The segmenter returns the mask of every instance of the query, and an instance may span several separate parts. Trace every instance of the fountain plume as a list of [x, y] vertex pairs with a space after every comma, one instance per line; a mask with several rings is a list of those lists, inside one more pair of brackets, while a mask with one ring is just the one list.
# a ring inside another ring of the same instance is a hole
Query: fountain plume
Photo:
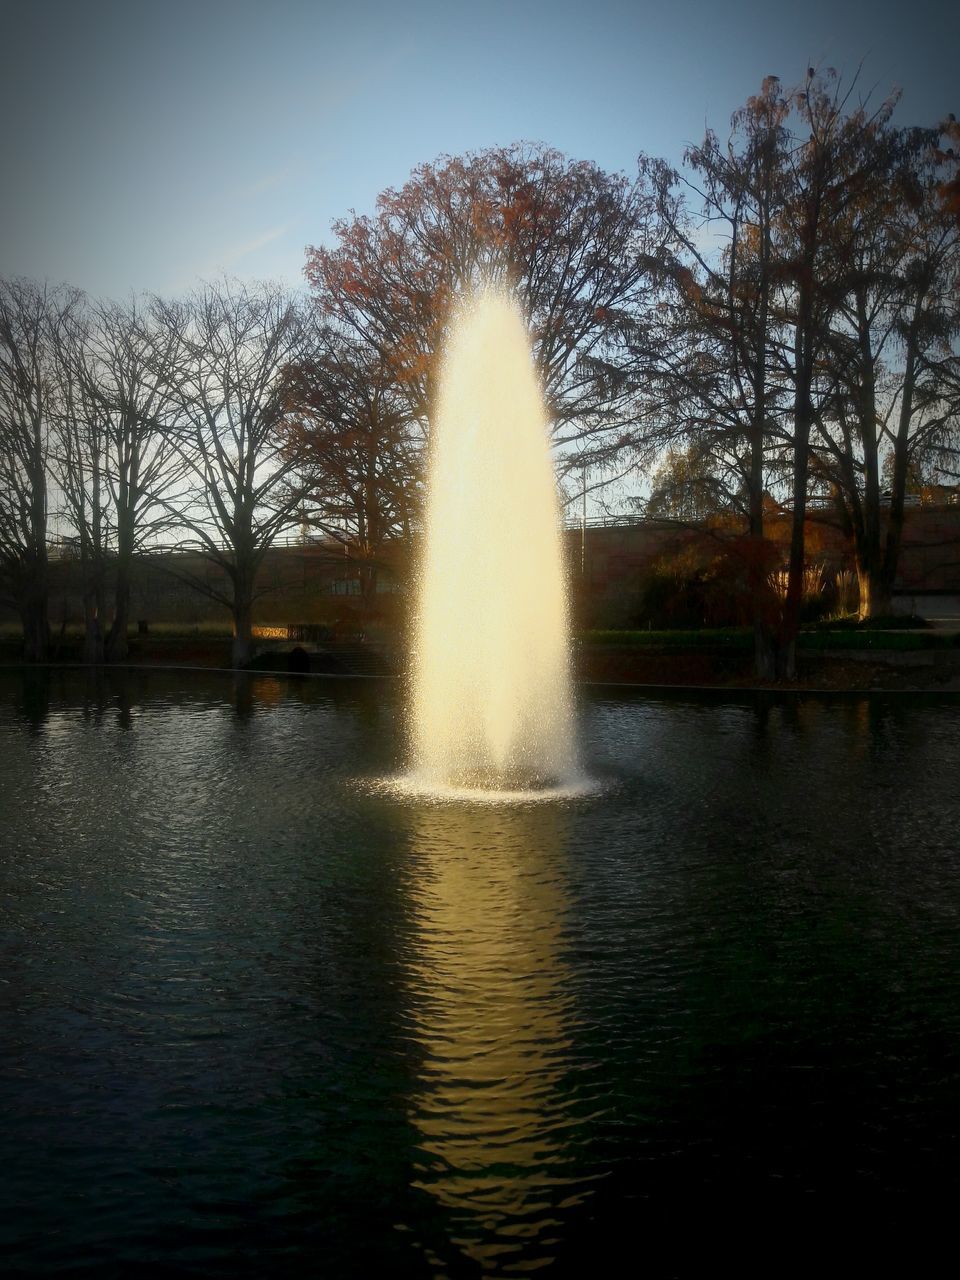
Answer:
[[516, 302], [505, 292], [488, 286], [463, 303], [451, 326], [441, 372], [437, 410], [433, 420], [425, 532], [414, 643], [411, 725], [414, 773], [427, 784], [506, 789], [543, 786], [567, 781], [576, 773], [565, 582], [555, 477], [549, 449], [548, 426], [525, 324]]

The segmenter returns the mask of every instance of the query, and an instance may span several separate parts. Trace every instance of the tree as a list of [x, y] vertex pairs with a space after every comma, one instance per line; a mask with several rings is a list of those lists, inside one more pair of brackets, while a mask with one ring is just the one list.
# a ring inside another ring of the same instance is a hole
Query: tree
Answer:
[[305, 273], [325, 314], [371, 346], [395, 375], [407, 398], [411, 417], [425, 426], [446, 326], [454, 298], [486, 279], [514, 287], [526, 311], [557, 448], [578, 447], [577, 467], [616, 452], [633, 440], [638, 380], [632, 376], [644, 308], [659, 279], [665, 257], [665, 242], [645, 161], [636, 181], [604, 172], [592, 163], [570, 161], [548, 148], [517, 144], [420, 165], [400, 191], [386, 190], [378, 199], [375, 217], [353, 215], [334, 224], [335, 248], [310, 248]]
[[700, 203], [701, 217], [691, 216], [685, 199], [674, 194], [680, 177], [662, 165], [656, 173], [661, 216], [674, 235], [679, 255], [672, 272], [674, 287], [671, 315], [655, 371], [669, 435], [687, 442], [685, 456], [700, 458], [700, 468], [727, 478], [724, 487], [728, 505], [744, 512], [749, 536], [740, 544], [752, 590], [756, 674], [763, 680], [775, 676], [774, 625], [778, 602], [768, 583], [774, 553], [764, 537], [764, 500], [771, 464], [782, 446], [785, 387], [779, 356], [783, 341], [783, 323], [778, 303], [781, 280], [773, 243], [784, 197], [784, 171], [789, 144], [787, 125], [790, 107], [776, 77], [768, 76], [755, 96], [733, 115], [731, 134], [725, 146], [711, 130], [700, 146], [688, 148], [685, 159], [692, 176], [684, 181]]
[[183, 303], [156, 303], [158, 317], [167, 330], [163, 348], [170, 351], [169, 387], [178, 411], [176, 439], [186, 478], [178, 495], [161, 498], [162, 505], [181, 522], [197, 549], [227, 577], [226, 590], [192, 574], [186, 580], [229, 609], [233, 622], [233, 664], [247, 666], [252, 656], [252, 613], [257, 575], [265, 554], [280, 532], [296, 523], [303, 493], [289, 482], [301, 463], [283, 428], [291, 402], [290, 384], [294, 370], [306, 361], [307, 324], [304, 310], [277, 285], [251, 286], [224, 280], [204, 286]]
[[803, 85], [792, 92], [791, 99], [798, 121], [794, 144], [790, 150], [776, 245], [783, 276], [782, 304], [784, 320], [793, 338], [784, 348], [784, 369], [792, 380], [793, 398], [790, 446], [792, 462], [791, 537], [786, 589], [777, 641], [777, 675], [790, 680], [796, 676], [796, 646], [805, 581], [805, 519], [810, 476], [811, 434], [832, 381], [818, 376], [827, 357], [831, 326], [843, 292], [844, 263], [832, 250], [831, 236], [834, 225], [848, 217], [851, 209], [869, 198], [869, 188], [883, 177], [882, 151], [871, 145], [893, 109], [894, 99], [889, 99], [873, 114], [862, 103], [847, 114], [850, 93], [832, 71], [820, 78], [811, 68]]
[[95, 377], [90, 367], [90, 316], [86, 307], [77, 306], [59, 330], [56, 345], [56, 369], [58, 390], [50, 465], [63, 514], [75, 532], [77, 561], [79, 566], [84, 619], [84, 662], [100, 664], [104, 658], [104, 638], [102, 624], [104, 620], [110, 532], [106, 474], [107, 458], [107, 423], [95, 387]]
[[421, 441], [411, 432], [408, 409], [392, 371], [367, 343], [325, 324], [318, 332], [313, 357], [299, 366], [290, 381], [291, 413], [287, 426], [289, 446], [299, 461], [294, 481], [302, 495], [302, 520], [348, 548], [360, 559], [363, 594], [366, 599], [376, 591], [379, 560], [386, 542], [401, 540], [409, 545], [418, 498], [417, 481]]
[[651, 491], [643, 509], [647, 517], [666, 518], [695, 523], [701, 522], [730, 506], [730, 494], [716, 470], [716, 460], [709, 451], [693, 444], [684, 449], [670, 448], [651, 478]]
[[[858, 544], [864, 560], [879, 540], [878, 436], [878, 349], [868, 341], [879, 318], [908, 349], [906, 324], [893, 324], [887, 298], [914, 296], [920, 278], [952, 289], [950, 272], [916, 270], [916, 217], [911, 215], [913, 295], [895, 261], [896, 219], [909, 207], [903, 158], [915, 153], [916, 131], [899, 133], [888, 125], [894, 98], [871, 111], [865, 102], [851, 106], [851, 93], [831, 71], [818, 76], [812, 69], [801, 86], [786, 93], [772, 76], [734, 117], [731, 139], [724, 149], [713, 134], [687, 154], [711, 237], [705, 241], [673, 194], [675, 179], [660, 171], [661, 210], [677, 237], [683, 257], [674, 269], [673, 338], [667, 344], [662, 376], [673, 431], [715, 456], [714, 472], [741, 477], [751, 536], [758, 674], [793, 678], [804, 579], [806, 502], [811, 483], [828, 483], [863, 527]], [[771, 597], [762, 504], [771, 481], [787, 482], [791, 512], [790, 562], [783, 601]], [[919, 426], [916, 380], [906, 359], [903, 378], [890, 397], [912, 421], [907, 437]], [[924, 432], [946, 431], [945, 398], [928, 393]], [[895, 496], [888, 542], [887, 576], [895, 559], [898, 514]], [[926, 181], [928, 208], [935, 205], [936, 184]], [[862, 504], [856, 509], [858, 477], [864, 477]]]
[[[69, 322], [60, 326], [56, 351], [60, 393], [57, 412], [53, 468], [61, 507], [74, 531], [84, 601], [85, 661], [120, 661], [127, 653], [131, 575], [134, 556], [152, 536], [171, 527], [171, 517], [161, 501], [183, 474], [183, 460], [173, 430], [175, 408], [167, 384], [172, 336], [155, 315], [134, 302], [125, 307], [107, 303], [74, 308]], [[113, 581], [113, 618], [105, 632], [109, 581]]]
[[938, 187], [938, 193], [944, 213], [960, 224], [960, 157], [958, 150], [960, 146], [960, 124], [952, 112], [939, 126], [939, 134], [946, 145], [939, 149], [936, 158], [944, 168]]
[[121, 661], [127, 654], [131, 577], [134, 555], [149, 543], [150, 538], [171, 528], [171, 516], [164, 499], [184, 477], [184, 461], [174, 429], [177, 403], [170, 393], [171, 364], [175, 353], [174, 336], [155, 305], [144, 308], [134, 300], [126, 306], [102, 304], [94, 311], [90, 362], [84, 365], [88, 397], [104, 419], [107, 448], [106, 476], [112, 515], [115, 585], [113, 617], [104, 650], [108, 661]]
[[[839, 304], [834, 313], [830, 336], [830, 369], [837, 389], [816, 422], [822, 469], [841, 494], [855, 547], [862, 618], [890, 613], [904, 524], [904, 500], [912, 468], [924, 457], [948, 451], [956, 434], [960, 364], [954, 340], [959, 332], [960, 226], [940, 200], [941, 159], [935, 130], [895, 130], [884, 124], [869, 137], [880, 179], [831, 226], [832, 253], [841, 261]], [[886, 449], [889, 469], [885, 493], [881, 463]]]
[[47, 522], [51, 435], [59, 390], [56, 369], [57, 333], [78, 303], [76, 294], [64, 288], [55, 289], [26, 280], [0, 281], [0, 589], [21, 615], [24, 637], [24, 657], [29, 662], [45, 662], [49, 641]]

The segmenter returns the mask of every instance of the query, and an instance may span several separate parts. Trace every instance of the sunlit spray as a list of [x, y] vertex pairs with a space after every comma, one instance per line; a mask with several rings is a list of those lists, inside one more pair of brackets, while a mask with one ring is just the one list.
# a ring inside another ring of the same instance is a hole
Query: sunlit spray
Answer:
[[425, 532], [414, 633], [410, 728], [413, 772], [422, 784], [509, 789], [563, 784], [576, 774], [568, 610], [557, 491], [544, 406], [525, 323], [516, 301], [505, 292], [488, 288], [463, 301], [450, 326], [442, 365], [437, 403], [432, 422]]

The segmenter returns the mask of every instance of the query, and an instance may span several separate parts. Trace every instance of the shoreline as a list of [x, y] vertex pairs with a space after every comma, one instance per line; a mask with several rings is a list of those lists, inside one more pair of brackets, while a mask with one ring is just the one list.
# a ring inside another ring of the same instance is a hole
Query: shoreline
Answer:
[[[868, 652], [804, 654], [800, 656], [798, 679], [794, 682], [757, 682], [747, 655], [679, 652], [669, 654], [614, 650], [600, 646], [578, 652], [574, 684], [597, 688], [749, 694], [960, 694], [960, 651], [925, 649], [883, 655]], [[344, 681], [394, 681], [403, 677], [395, 668], [376, 671], [327, 670], [295, 672], [285, 666], [236, 668], [216, 659], [221, 655], [198, 655], [194, 646], [188, 660], [140, 658], [121, 663], [92, 665], [77, 661], [54, 661], [34, 665], [19, 661], [0, 661], [0, 671], [21, 672], [85, 671], [96, 675], [154, 671]]]

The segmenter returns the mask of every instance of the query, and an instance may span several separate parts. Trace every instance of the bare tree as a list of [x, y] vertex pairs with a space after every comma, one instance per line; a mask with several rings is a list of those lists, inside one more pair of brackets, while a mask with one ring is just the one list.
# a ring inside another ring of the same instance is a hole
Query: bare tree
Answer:
[[182, 303], [157, 303], [157, 314], [168, 334], [170, 356], [169, 387], [179, 414], [175, 435], [186, 476], [178, 494], [160, 499], [186, 530], [185, 546], [191, 543], [227, 577], [227, 590], [193, 575], [187, 580], [231, 611], [234, 632], [233, 665], [246, 666], [252, 657], [252, 614], [257, 574], [267, 550], [283, 530], [296, 524], [303, 495], [298, 485], [291, 483], [301, 462], [282, 427], [290, 406], [290, 379], [305, 359], [308, 330], [304, 309], [277, 285], [254, 286], [223, 280], [204, 286]]
[[[109, 304], [74, 309], [68, 322], [60, 326], [56, 351], [60, 392], [56, 415], [55, 446], [52, 457], [57, 498], [74, 535], [84, 601], [85, 661], [116, 661], [126, 657], [132, 568], [135, 553], [173, 522], [162, 500], [184, 473], [184, 462], [174, 434], [174, 407], [168, 384], [171, 332], [152, 313], [133, 302], [126, 307]], [[113, 620], [106, 631], [107, 598], [113, 585]]]
[[[855, 549], [859, 581], [861, 618], [889, 614], [902, 539], [907, 478], [914, 463], [946, 455], [957, 437], [960, 373], [956, 342], [960, 327], [960, 226], [941, 202], [939, 191], [942, 169], [935, 130], [895, 130], [885, 125], [874, 132], [869, 144], [878, 154], [879, 180], [831, 226], [832, 251], [840, 260], [841, 297], [831, 325], [829, 370], [837, 388], [818, 416], [815, 444], [822, 470], [840, 493]], [[886, 495], [882, 489], [884, 455], [889, 459]]]
[[95, 664], [104, 661], [104, 623], [110, 537], [109, 504], [106, 476], [108, 445], [106, 417], [95, 389], [94, 375], [90, 367], [90, 317], [88, 309], [78, 305], [58, 330], [56, 345], [56, 373], [59, 392], [54, 413], [50, 464], [58, 509], [74, 532], [76, 557], [79, 566], [84, 620], [84, 662]]
[[59, 389], [56, 366], [57, 333], [78, 302], [77, 294], [63, 288], [56, 289], [27, 280], [0, 281], [0, 589], [22, 618], [25, 657], [28, 662], [44, 662], [49, 646], [48, 582], [48, 473], [53, 422]]
[[675, 195], [680, 177], [662, 165], [655, 170], [661, 216], [673, 233], [679, 256], [672, 272], [675, 290], [655, 369], [670, 447], [678, 435], [688, 443], [685, 451], [673, 455], [698, 465], [670, 469], [671, 483], [694, 480], [706, 467], [714, 490], [721, 484], [726, 507], [740, 511], [747, 521], [748, 537], [742, 544], [754, 613], [755, 667], [760, 679], [775, 677], [775, 628], [779, 602], [768, 583], [774, 552], [764, 536], [764, 497], [774, 468], [782, 470], [786, 384], [779, 357], [785, 329], [777, 302], [780, 281], [774, 243], [784, 198], [784, 169], [789, 143], [787, 123], [791, 108], [777, 78], [768, 76], [755, 96], [733, 115], [731, 135], [724, 145], [712, 131], [685, 154], [690, 176], [683, 181], [699, 205], [699, 218], [688, 213], [688, 200]]
[[91, 348], [92, 361], [86, 365], [88, 396], [104, 418], [107, 444], [106, 478], [110, 498], [115, 580], [113, 619], [106, 640], [106, 658], [115, 662], [126, 656], [130, 607], [131, 573], [135, 554], [148, 546], [153, 538], [169, 529], [173, 522], [166, 499], [184, 478], [185, 464], [175, 431], [177, 404], [171, 393], [170, 379], [176, 339], [156, 307], [132, 302], [125, 306], [102, 304], [95, 309]]
[[[677, 177], [662, 167], [656, 174], [662, 215], [680, 245], [669, 331], [656, 372], [668, 418], [668, 438], [682, 437], [700, 454], [713, 454], [713, 474], [724, 478], [732, 507], [742, 504], [749, 521], [758, 675], [793, 679], [804, 568], [807, 497], [812, 485], [829, 486], [855, 535], [865, 613], [890, 597], [902, 523], [903, 474], [912, 449], [934, 441], [942, 452], [949, 446], [956, 331], [956, 227], [942, 201], [944, 155], [926, 142], [924, 164], [919, 167], [921, 131], [895, 131], [889, 123], [894, 97], [872, 109], [833, 73], [810, 73], [798, 88], [784, 92], [775, 76], [734, 117], [730, 142], [722, 148], [713, 134], [686, 154], [705, 216], [698, 227], [675, 194]], [[763, 537], [763, 500], [771, 481], [790, 487], [791, 540], [785, 599], [777, 602], [768, 588], [769, 544]], [[880, 456], [885, 440], [897, 461], [885, 546], [881, 546]]]
[[784, 369], [793, 384], [790, 448], [792, 461], [791, 534], [788, 578], [778, 639], [777, 671], [780, 678], [796, 678], [796, 646], [804, 584], [806, 507], [811, 477], [812, 433], [830, 400], [836, 377], [831, 364], [830, 336], [843, 300], [847, 277], [845, 255], [834, 253], [834, 232], [857, 208], [867, 204], [888, 173], [888, 153], [881, 140], [896, 101], [894, 95], [872, 110], [865, 101], [851, 106], [856, 76], [847, 88], [834, 72], [817, 75], [811, 68], [803, 85], [790, 93], [797, 121], [785, 173], [785, 188], [776, 247], [782, 275], [782, 313], [792, 341], [784, 347]]

